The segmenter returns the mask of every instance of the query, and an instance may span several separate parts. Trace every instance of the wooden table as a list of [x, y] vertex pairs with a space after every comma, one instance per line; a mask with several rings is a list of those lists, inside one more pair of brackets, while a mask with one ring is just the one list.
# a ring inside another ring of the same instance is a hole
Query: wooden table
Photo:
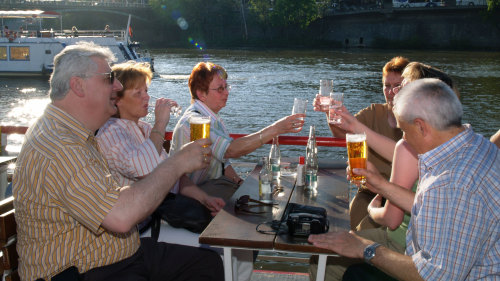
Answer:
[[[273, 251], [296, 252], [318, 254], [319, 258], [317, 280], [324, 280], [324, 276], [327, 256], [336, 254], [331, 251], [315, 247], [308, 243], [306, 238], [296, 238], [286, 234], [277, 235], [260, 233], [255, 230], [259, 224], [275, 220], [281, 220], [287, 205], [291, 202], [322, 207], [326, 209], [330, 226], [329, 232], [344, 230], [348, 231], [350, 227], [348, 208], [348, 186], [345, 176], [345, 160], [335, 162], [331, 162], [327, 165], [321, 165], [318, 174], [318, 184], [317, 193], [306, 192], [303, 187], [295, 187], [295, 179], [291, 177], [282, 177], [280, 183], [284, 191], [274, 196], [274, 202], [277, 203], [276, 207], [255, 207], [250, 210], [269, 211], [259, 215], [242, 213], [235, 210], [236, 199], [243, 195], [250, 195], [253, 199], [258, 199], [258, 176], [261, 166], [257, 165], [226, 205], [212, 221], [199, 238], [199, 243], [222, 247], [224, 251], [224, 260], [225, 280], [232, 280], [231, 249], [267, 250]], [[269, 227], [261, 225], [258, 229], [270, 229]]]

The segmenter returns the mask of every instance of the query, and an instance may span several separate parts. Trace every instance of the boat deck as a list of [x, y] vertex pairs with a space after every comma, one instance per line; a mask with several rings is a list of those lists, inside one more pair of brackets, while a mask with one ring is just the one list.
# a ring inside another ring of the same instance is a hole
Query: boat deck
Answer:
[[251, 281], [304, 281], [308, 281], [310, 276], [306, 273], [285, 272], [267, 271], [258, 270], [254, 270], [253, 275], [252, 273]]

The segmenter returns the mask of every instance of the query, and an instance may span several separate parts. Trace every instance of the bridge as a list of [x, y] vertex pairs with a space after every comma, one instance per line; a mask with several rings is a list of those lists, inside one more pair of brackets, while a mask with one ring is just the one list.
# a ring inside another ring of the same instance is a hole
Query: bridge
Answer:
[[28, 1], [22, 0], [18, 1], [12, 0], [0, 0], [0, 10], [40, 10], [60, 12], [60, 13], [67, 12], [102, 12], [127, 16], [127, 15], [131, 14], [136, 18], [143, 20], [148, 20], [146, 14], [151, 11], [151, 8], [146, 0], [132, 0], [112, 1], [114, 2], [100, 0], [96, 1], [72, 1], [64, 0], [42, 1]]

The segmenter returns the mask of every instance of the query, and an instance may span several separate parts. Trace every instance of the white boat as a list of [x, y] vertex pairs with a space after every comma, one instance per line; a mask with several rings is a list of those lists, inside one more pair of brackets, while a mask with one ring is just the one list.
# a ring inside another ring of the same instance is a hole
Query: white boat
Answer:
[[[4, 19], [19, 19], [20, 23], [15, 26], [11, 24], [12, 27], [17, 27], [16, 31], [10, 30], [7, 35], [2, 29], [2, 38], [0, 36], [0, 76], [31, 76], [48, 75], [52, 72], [54, 56], [67, 46], [76, 44], [81, 41], [93, 42], [99, 45], [107, 47], [115, 54], [118, 62], [133, 60], [141, 62], [149, 62], [153, 69], [153, 59], [147, 51], [141, 53], [138, 42], [131, 42], [128, 31], [130, 26], [130, 15], [126, 30], [62, 30], [56, 31], [52, 30], [42, 30], [41, 25], [42, 18], [60, 18], [60, 14], [53, 12], [46, 12], [39, 10], [34, 11], [0, 11], [0, 17], [2, 20], [2, 28], [4, 25]], [[19, 29], [24, 26], [28, 28], [21, 30]], [[38, 27], [36, 21], [40, 22]], [[28, 26], [27, 21], [31, 23]]]

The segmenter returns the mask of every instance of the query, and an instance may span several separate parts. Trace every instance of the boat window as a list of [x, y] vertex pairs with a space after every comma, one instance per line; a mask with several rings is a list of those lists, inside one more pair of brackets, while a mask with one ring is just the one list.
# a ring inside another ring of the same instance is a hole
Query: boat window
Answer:
[[7, 47], [0, 47], [0, 60], [7, 60]]
[[30, 60], [30, 51], [29, 47], [10, 47], [10, 60], [22, 60], [26, 61]]

